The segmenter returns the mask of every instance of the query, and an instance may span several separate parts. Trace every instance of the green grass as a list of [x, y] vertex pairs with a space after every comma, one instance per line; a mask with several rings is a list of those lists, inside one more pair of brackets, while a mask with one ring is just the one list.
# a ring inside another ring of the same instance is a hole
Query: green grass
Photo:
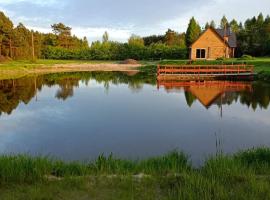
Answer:
[[106, 157], [102, 155], [92, 162], [86, 163], [74, 162], [68, 163], [61, 161], [44, 157], [30, 157], [25, 155], [13, 156], [0, 156], [0, 199], [93, 199], [218, 199], [270, 199], [270, 148], [259, 148], [239, 152], [233, 155], [224, 155], [220, 154], [205, 161], [204, 165], [199, 168], [192, 167], [186, 155], [175, 151], [163, 156], [135, 161], [119, 159], [110, 156]]

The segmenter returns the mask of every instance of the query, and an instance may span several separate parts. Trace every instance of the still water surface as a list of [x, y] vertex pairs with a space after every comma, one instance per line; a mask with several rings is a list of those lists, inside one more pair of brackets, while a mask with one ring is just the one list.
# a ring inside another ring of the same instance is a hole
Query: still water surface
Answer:
[[107, 154], [112, 153], [117, 157], [134, 159], [160, 155], [176, 149], [186, 152], [195, 164], [202, 163], [205, 158], [221, 150], [227, 153], [258, 146], [270, 146], [270, 111], [269, 107], [270, 95], [270, 85], [262, 83], [226, 82], [162, 82], [156, 83], [156, 77], [145, 74], [124, 73], [116, 72], [94, 72], [88, 73], [56, 74], [10, 80], [0, 81], [0, 154], [11, 153], [27, 153], [33, 155], [48, 155], [67, 160], [91, 160], [102, 153]]

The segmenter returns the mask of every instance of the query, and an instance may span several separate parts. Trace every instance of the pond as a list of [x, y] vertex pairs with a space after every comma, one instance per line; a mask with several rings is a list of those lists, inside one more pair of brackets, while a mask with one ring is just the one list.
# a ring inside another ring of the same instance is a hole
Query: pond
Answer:
[[137, 159], [161, 155], [173, 150], [183, 151], [188, 154], [195, 165], [201, 164], [206, 158], [219, 152], [231, 153], [253, 147], [264, 146], [270, 146], [270, 84], [255, 82], [208, 81], [204, 82], [186, 82], [166, 81], [156, 82], [156, 77], [145, 73], [122, 72], [85, 72], [83, 73], [64, 73], [21, 78], [21, 79], [0, 81], [0, 154], [15, 154], [26, 153], [32, 155], [45, 155], [67, 160], [92, 160], [102, 153], [106, 155], [112, 153], [119, 158]]

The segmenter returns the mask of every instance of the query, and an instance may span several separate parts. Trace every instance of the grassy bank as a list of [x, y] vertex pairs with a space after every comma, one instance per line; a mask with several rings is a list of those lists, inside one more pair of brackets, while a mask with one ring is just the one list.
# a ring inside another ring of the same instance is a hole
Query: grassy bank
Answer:
[[203, 166], [198, 169], [192, 167], [187, 157], [182, 153], [176, 152], [172, 152], [164, 156], [138, 161], [134, 161], [117, 159], [112, 156], [107, 157], [101, 156], [96, 160], [89, 163], [81, 163], [77, 162], [69, 163], [64, 162], [42, 157], [37, 157], [33, 158], [26, 156], [0, 156], [0, 199], [246, 199], [270, 199], [270, 149], [264, 148], [260, 148], [237, 153], [231, 156], [221, 155], [208, 159]]

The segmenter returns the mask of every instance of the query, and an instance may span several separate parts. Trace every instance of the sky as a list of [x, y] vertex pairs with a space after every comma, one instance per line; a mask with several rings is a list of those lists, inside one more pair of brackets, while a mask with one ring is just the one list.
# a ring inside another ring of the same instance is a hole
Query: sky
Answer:
[[114, 40], [124, 42], [133, 34], [144, 36], [155, 34], [163, 34], [169, 28], [179, 32], [185, 32], [190, 18], [194, 16], [202, 27], [208, 21], [214, 20], [217, 25], [224, 14], [230, 21], [234, 18], [238, 21], [243, 21], [262, 12], [265, 16], [270, 14], [270, 0], [183, 0], [63, 0], [0, 0], [0, 10], [10, 17], [15, 25], [21, 22], [28, 28], [44, 32], [51, 32], [50, 24], [61, 22], [72, 27], [72, 33], [81, 38], [86, 36], [90, 42], [97, 40], [101, 40], [102, 36], [105, 31], [109, 32], [110, 40]]

